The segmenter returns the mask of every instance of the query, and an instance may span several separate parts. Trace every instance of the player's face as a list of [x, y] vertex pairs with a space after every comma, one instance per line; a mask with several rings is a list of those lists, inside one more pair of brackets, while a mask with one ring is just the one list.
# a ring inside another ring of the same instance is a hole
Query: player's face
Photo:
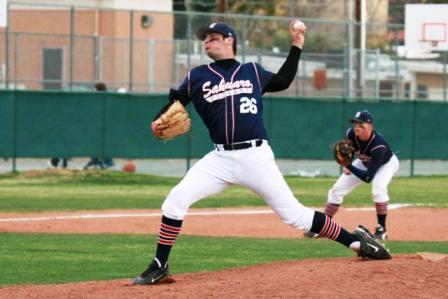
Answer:
[[214, 60], [218, 60], [230, 58], [233, 58], [233, 54], [232, 45], [233, 39], [229, 37], [225, 38], [223, 35], [216, 33], [207, 34], [203, 42], [205, 51], [209, 57]]
[[366, 141], [370, 138], [372, 130], [373, 129], [372, 124], [366, 123], [354, 123], [354, 127], [355, 135], [361, 140]]

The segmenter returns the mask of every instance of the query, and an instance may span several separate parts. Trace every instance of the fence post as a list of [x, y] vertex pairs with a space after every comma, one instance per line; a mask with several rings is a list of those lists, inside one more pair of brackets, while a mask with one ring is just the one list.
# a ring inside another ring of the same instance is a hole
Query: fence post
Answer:
[[[342, 98], [341, 105], [341, 122], [340, 124], [341, 128], [341, 132], [344, 132], [346, 128], [346, 124], [345, 119], [347, 113], [346, 112], [346, 107], [347, 99], [344, 95]], [[342, 174], [343, 168], [342, 166], [339, 166], [339, 174]]]
[[106, 144], [107, 116], [107, 97], [108, 99], [107, 93], [103, 93], [102, 96], [102, 131], [101, 158], [102, 163], [104, 162], [106, 155]]
[[352, 71], [353, 67], [353, 63], [354, 31], [354, 27], [355, 25], [353, 21], [354, 19], [354, 12], [353, 1], [349, 1], [349, 20], [347, 24], [347, 39], [346, 43], [347, 45], [344, 49], [346, 59], [345, 63], [346, 75], [346, 79], [345, 92], [344, 96], [350, 98], [352, 97], [353, 83], [353, 75]]
[[16, 32], [14, 32], [13, 35], [14, 43], [13, 41], [14, 47], [14, 89], [17, 89], [17, 76], [18, 70], [17, 63], [17, 59], [19, 56], [17, 48], [18, 48], [17, 41], [17, 37], [18, 33]]
[[417, 100], [413, 100], [412, 102], [411, 127], [411, 142], [410, 161], [410, 176], [412, 177], [414, 176], [415, 152], [415, 140], [416, 120], [416, 108], [417, 110], [416, 104]]
[[[400, 98], [401, 87], [400, 72], [399, 58], [397, 53], [395, 56], [395, 97], [396, 99]], [[394, 42], [396, 47], [400, 46], [399, 45], [398, 38], [399, 33], [398, 30], [400, 28], [396, 27], [394, 29], [395, 37]]]
[[13, 173], [17, 171], [16, 165], [17, 149], [17, 105], [18, 107], [17, 100], [17, 92], [15, 89], [13, 92], [13, 138], [12, 142], [13, 146], [12, 169]]
[[380, 54], [380, 50], [377, 48], [375, 52], [376, 56], [375, 71], [375, 98], [378, 100], [380, 97], [380, 87], [379, 72]]
[[[173, 61], [173, 70], [175, 71], [174, 76], [174, 80], [175, 84], [179, 84], [180, 79], [179, 72], [180, 68], [178, 62], [177, 64], [174, 58]], [[181, 48], [180, 50], [181, 45], [181, 41], [179, 40], [175, 40], [175, 53], [176, 57], [179, 57], [181, 52]]]
[[74, 72], [74, 43], [75, 23], [75, 13], [74, 6], [71, 6], [70, 11], [70, 65], [69, 84], [69, 88], [71, 91], [73, 86]]
[[19, 66], [19, 58], [20, 56], [17, 50], [18, 49], [17, 38], [17, 37], [19, 34], [18, 32], [14, 32], [14, 70], [14, 89], [17, 89], [17, 74], [19, 69], [18, 64]]
[[99, 81], [100, 79], [100, 61], [101, 63], [100, 56], [100, 37], [97, 35], [96, 34], [93, 38], [93, 53], [94, 51], [93, 58], [93, 70], [94, 76], [93, 74], [94, 81]]
[[448, 76], [447, 71], [447, 51], [444, 51], [444, 55], [443, 72], [443, 82], [444, 90], [443, 94], [444, 101], [447, 101], [447, 97], [448, 91], [447, 92], [448, 87], [447, 76]]
[[346, 115], [346, 107], [347, 99], [344, 95], [342, 98], [341, 105], [342, 105], [341, 110], [341, 128], [342, 132], [344, 132], [346, 125], [345, 119]]
[[[7, 12], [6, 10], [7, 16], [7, 21], [5, 31], [5, 88], [9, 90], [9, 44], [10, 24], [10, 2], [7, 2]], [[14, 58], [17, 59], [17, 57]]]
[[130, 13], [130, 24], [129, 43], [130, 41], [129, 50], [129, 81], [128, 86], [129, 92], [132, 92], [133, 82], [133, 54], [134, 42], [133, 38], [134, 24], [134, 10], [131, 10]]

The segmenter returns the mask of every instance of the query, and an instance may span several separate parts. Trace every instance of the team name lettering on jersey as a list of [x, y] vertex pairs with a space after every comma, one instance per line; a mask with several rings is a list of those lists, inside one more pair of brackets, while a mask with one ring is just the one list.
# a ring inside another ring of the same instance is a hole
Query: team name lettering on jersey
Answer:
[[202, 86], [202, 90], [204, 94], [203, 97], [206, 101], [211, 102], [225, 98], [229, 96], [245, 93], [251, 94], [253, 91], [253, 83], [249, 80], [239, 80], [232, 82], [226, 82], [222, 79], [219, 84], [211, 86], [211, 81], [205, 82]]

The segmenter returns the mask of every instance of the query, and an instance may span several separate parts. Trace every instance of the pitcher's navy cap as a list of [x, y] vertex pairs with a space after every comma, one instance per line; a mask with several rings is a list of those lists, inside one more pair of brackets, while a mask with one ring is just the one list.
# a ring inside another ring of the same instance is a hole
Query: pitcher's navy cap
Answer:
[[364, 110], [356, 112], [355, 117], [349, 120], [352, 123], [373, 123], [373, 118], [370, 112], [366, 110]]
[[200, 28], [196, 31], [196, 35], [200, 40], [204, 40], [207, 34], [212, 33], [217, 33], [221, 34], [226, 37], [234, 37], [234, 41], [235, 45], [236, 43], [237, 36], [235, 31], [228, 25], [224, 23], [213, 23], [209, 25], [210, 26]]

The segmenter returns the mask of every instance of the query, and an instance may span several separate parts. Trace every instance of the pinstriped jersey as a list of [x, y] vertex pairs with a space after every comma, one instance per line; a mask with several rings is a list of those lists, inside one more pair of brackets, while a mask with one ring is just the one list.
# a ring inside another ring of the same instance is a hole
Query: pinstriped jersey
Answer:
[[215, 63], [197, 67], [191, 70], [178, 89], [179, 94], [187, 98], [181, 100], [185, 104], [192, 101], [199, 115], [208, 129], [211, 140], [216, 144], [230, 144], [243, 141], [257, 139], [268, 139], [262, 116], [263, 111], [262, 94], [263, 89], [270, 81], [273, 75], [271, 72], [264, 70], [258, 63], [249, 63], [241, 64], [237, 62], [229, 69], [224, 69]]
[[387, 142], [383, 136], [377, 131], [373, 130], [370, 139], [366, 141], [361, 141], [356, 137], [354, 129], [351, 128], [346, 131], [346, 138], [352, 140], [356, 151], [357, 156], [363, 161], [367, 168], [374, 166], [376, 168], [387, 163], [393, 154]]

